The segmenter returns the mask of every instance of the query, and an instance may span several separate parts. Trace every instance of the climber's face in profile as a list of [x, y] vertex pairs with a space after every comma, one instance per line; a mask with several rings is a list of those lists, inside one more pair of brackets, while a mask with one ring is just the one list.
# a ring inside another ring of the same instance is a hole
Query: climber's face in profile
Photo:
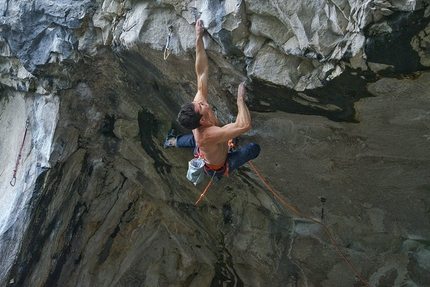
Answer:
[[210, 109], [210, 107], [208, 103], [207, 102], [199, 101], [197, 102], [195, 101], [191, 103], [193, 103], [195, 112], [201, 114], [204, 118], [207, 115]]

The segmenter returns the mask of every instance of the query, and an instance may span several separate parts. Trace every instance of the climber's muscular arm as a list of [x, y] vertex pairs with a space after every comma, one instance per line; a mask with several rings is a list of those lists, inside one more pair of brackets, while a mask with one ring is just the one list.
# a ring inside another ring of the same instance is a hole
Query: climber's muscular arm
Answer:
[[240, 83], [238, 90], [238, 94], [237, 101], [238, 113], [235, 122], [226, 125], [221, 127], [219, 126], [214, 126], [208, 127], [205, 131], [205, 135], [200, 142], [201, 149], [207, 145], [212, 145], [218, 143], [226, 142], [231, 139], [243, 134], [251, 129], [251, 118], [250, 113], [246, 105], [245, 100], [245, 87], [244, 83]]
[[201, 101], [207, 102], [208, 82], [208, 72], [209, 68], [207, 55], [204, 46], [203, 39], [202, 39], [204, 31], [203, 25], [203, 21], [199, 19], [196, 23], [196, 61], [195, 66], [197, 77], [197, 82], [198, 90], [196, 95], [194, 101], [198, 102]]

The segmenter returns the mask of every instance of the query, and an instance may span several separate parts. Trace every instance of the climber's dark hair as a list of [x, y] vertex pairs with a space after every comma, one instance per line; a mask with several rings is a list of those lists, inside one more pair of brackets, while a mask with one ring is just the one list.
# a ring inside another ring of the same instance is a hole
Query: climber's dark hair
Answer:
[[183, 127], [192, 130], [201, 126], [200, 121], [200, 120], [202, 116], [201, 114], [195, 111], [195, 107], [193, 103], [189, 102], [182, 105], [180, 110], [178, 114], [177, 120], [181, 125]]

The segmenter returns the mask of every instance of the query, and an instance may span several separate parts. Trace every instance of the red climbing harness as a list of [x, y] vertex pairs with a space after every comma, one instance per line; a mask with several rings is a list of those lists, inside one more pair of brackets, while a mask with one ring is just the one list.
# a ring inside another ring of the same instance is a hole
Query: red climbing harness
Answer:
[[[205, 164], [204, 168], [205, 172], [209, 174], [208, 172], [209, 170], [217, 174], [221, 174], [224, 176], [228, 175], [229, 172], [227, 158], [228, 154], [227, 152], [226, 159], [223, 163], [222, 163], [218, 165], [213, 165], [207, 162], [203, 153], [200, 149], [201, 148], [196, 147], [195, 154], [195, 158], [199, 157], [204, 160]], [[228, 142], [229, 149], [234, 149], [235, 147], [232, 139], [231, 138]]]
[[195, 157], [199, 157], [203, 159], [205, 163], [204, 169], [207, 174], [209, 170], [213, 172], [213, 173], [222, 174], [223, 176], [228, 175], [228, 166], [227, 157], [226, 155], [226, 160], [222, 163], [218, 165], [213, 165], [208, 163], [205, 158], [203, 152], [198, 148], [197, 147], [198, 155]]

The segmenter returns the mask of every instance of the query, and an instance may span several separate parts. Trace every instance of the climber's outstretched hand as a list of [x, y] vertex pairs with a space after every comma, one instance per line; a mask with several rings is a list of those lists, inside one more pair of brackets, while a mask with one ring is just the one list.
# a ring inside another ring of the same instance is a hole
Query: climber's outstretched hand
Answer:
[[200, 18], [199, 21], [198, 19], [195, 26], [197, 39], [202, 37], [204, 32], [203, 22]]

